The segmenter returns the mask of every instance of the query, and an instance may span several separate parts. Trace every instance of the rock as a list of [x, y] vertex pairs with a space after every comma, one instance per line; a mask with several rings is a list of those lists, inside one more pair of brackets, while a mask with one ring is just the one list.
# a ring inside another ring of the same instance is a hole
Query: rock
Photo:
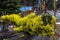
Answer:
[[51, 40], [53, 39], [47, 36], [43, 37], [44, 36], [35, 36], [35, 38], [34, 36], [32, 40]]

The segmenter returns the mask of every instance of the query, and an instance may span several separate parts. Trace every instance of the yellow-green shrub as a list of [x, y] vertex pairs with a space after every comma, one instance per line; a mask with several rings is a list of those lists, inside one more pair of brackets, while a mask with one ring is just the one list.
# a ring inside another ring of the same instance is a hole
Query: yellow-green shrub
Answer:
[[1, 16], [1, 17], [3, 21], [7, 21], [14, 22], [18, 25], [20, 25], [20, 22], [22, 18], [17, 14], [9, 14], [11, 15], [7, 15]]
[[54, 24], [56, 20], [55, 17], [48, 14], [42, 15], [37, 15], [37, 16], [33, 13], [30, 14], [26, 16], [22, 17], [20, 17], [20, 16], [15, 14], [7, 15], [0, 17], [4, 20], [6, 20], [6, 19], [10, 21], [10, 22], [14, 22], [18, 25], [20, 25], [12, 30], [15, 30], [13, 31], [22, 32], [20, 31], [24, 32], [27, 32], [31, 34], [32, 35], [37, 35], [48, 36], [46, 35], [51, 36], [54, 34]]

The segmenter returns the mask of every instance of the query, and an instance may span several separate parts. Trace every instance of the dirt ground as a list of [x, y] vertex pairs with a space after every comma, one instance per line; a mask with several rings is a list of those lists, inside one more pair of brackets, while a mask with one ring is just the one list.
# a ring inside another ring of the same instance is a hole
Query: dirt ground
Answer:
[[[54, 40], [60, 40], [60, 24], [55, 24], [55, 29], [54, 27], [55, 31]], [[56, 20], [56, 22], [60, 22], [60, 20]]]

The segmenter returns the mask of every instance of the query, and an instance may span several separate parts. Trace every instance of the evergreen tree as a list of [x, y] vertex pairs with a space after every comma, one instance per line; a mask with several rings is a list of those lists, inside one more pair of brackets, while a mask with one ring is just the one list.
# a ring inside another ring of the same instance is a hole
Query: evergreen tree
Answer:
[[54, 5], [53, 6], [54, 0], [46, 0], [46, 7], [51, 10], [53, 9]]
[[57, 8], [59, 8], [60, 6], [60, 0], [57, 0]]
[[20, 9], [19, 1], [21, 0], [0, 0], [0, 14], [12, 13], [14, 13], [18, 12], [19, 7]]

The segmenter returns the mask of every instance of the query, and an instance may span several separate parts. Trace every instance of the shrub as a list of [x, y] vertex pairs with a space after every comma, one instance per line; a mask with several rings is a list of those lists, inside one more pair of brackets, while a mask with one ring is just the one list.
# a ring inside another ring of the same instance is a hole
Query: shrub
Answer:
[[18, 26], [16, 28], [12, 29], [17, 32], [27, 32], [31, 35], [39, 35], [46, 36], [50, 36], [54, 35], [54, 24], [56, 20], [55, 17], [50, 15], [46, 13], [45, 15], [37, 15], [37, 16], [33, 13], [30, 14], [26, 16], [22, 17], [20, 17], [20, 16], [16, 14], [7, 15], [0, 17], [4, 20], [6, 20], [6, 19], [10, 21], [11, 22], [15, 22]]
[[1, 16], [1, 17], [3, 21], [8, 21], [12, 23], [17, 23], [15, 24], [19, 25], [19, 22], [21, 17], [17, 14], [9, 14], [11, 15], [7, 15]]

